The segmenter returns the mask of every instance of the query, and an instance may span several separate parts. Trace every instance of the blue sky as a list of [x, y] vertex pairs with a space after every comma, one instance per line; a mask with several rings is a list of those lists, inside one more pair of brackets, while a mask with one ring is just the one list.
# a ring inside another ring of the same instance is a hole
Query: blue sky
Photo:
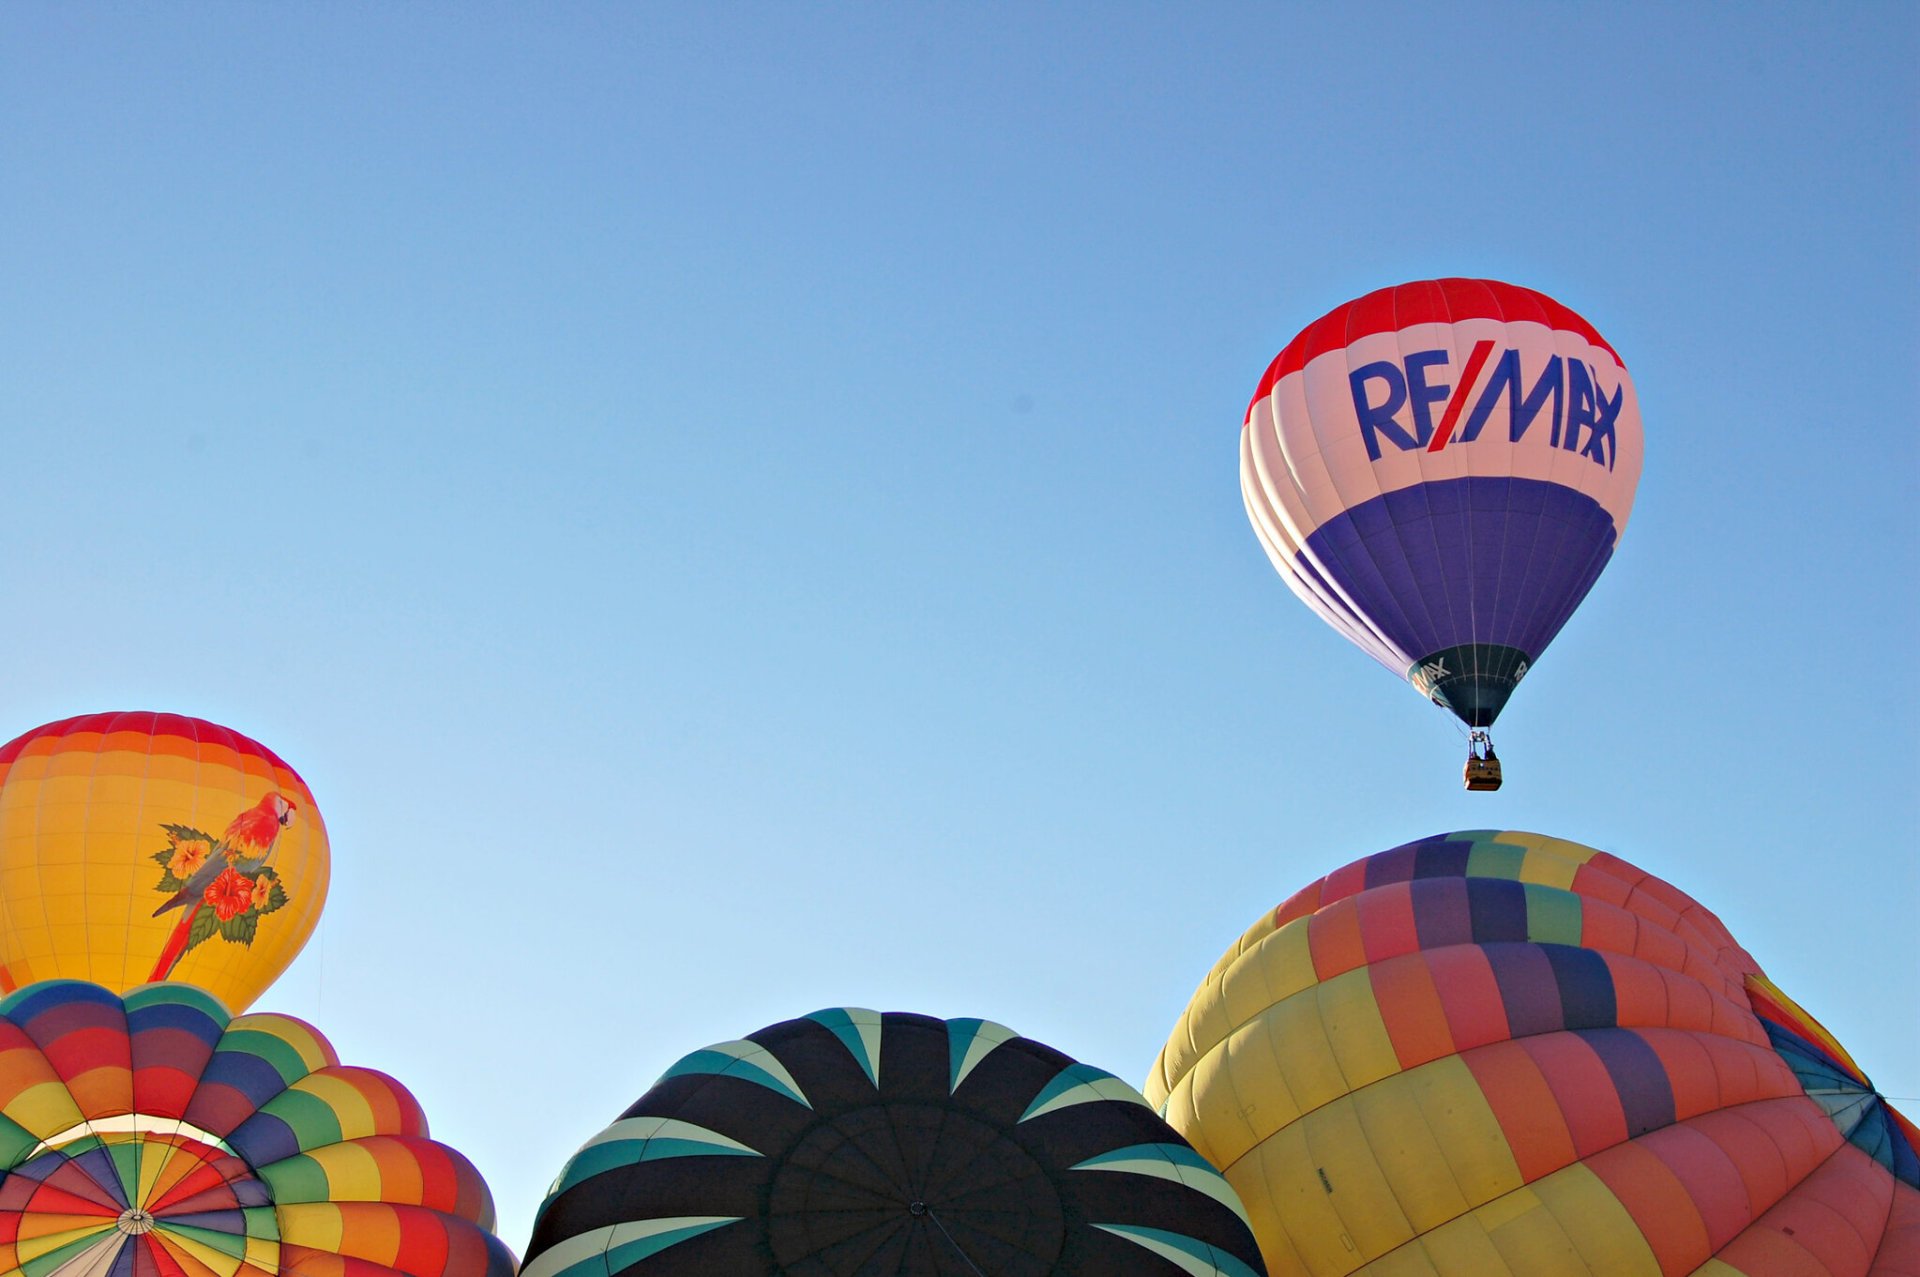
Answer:
[[[10, 538], [2, 738], [77, 712], [141, 707], [203, 715], [261, 739], [308, 779], [334, 836], [336, 888], [315, 942], [261, 1005], [312, 1019], [347, 1058], [395, 1073], [491, 1181], [512, 1246], [565, 1157], [686, 1051], [831, 1004], [995, 1018], [1138, 1082], [1207, 966], [1264, 909], [1346, 860], [1447, 828], [1529, 828], [1610, 849], [1695, 894], [1894, 1096], [1918, 1097], [1916, 630], [1916, 20], [1907, 6], [544, 6], [11, 5], [0, 17], [0, 426]], [[1505, 791], [1462, 794], [1456, 727], [1312, 617], [1271, 573], [1240, 507], [1235, 466], [1240, 415], [1267, 361], [1304, 323], [1372, 287], [1451, 273], [1501, 278], [1550, 292], [1597, 324], [1635, 375], [1648, 437], [1640, 500], [1617, 559], [1499, 723]]]

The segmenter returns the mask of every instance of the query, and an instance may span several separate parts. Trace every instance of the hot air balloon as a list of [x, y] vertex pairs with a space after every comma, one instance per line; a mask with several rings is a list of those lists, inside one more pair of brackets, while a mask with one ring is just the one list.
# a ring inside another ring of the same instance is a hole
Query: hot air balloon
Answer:
[[511, 1277], [514, 1258], [492, 1232], [493, 1206], [486, 1184], [463, 1155], [431, 1140], [418, 1103], [398, 1082], [376, 1071], [342, 1066], [321, 1034], [299, 1020], [271, 1014], [233, 1018], [206, 992], [176, 983], [148, 985], [122, 997], [88, 982], [54, 981], [22, 988], [0, 1002], [0, 1272], [31, 1277], [264, 1277], [295, 1273], [330, 1277]]
[[1272, 361], [1249, 407], [1241, 435], [1241, 488], [1250, 520], [1281, 578], [1325, 621], [1471, 729], [1468, 788], [1497, 788], [1501, 773], [1486, 730], [1609, 561], [1626, 524], [1642, 464], [1642, 432], [1635, 390], [1619, 357], [1590, 324], [1554, 300], [1531, 290], [1488, 280], [1444, 279], [1385, 288], [1337, 308], [1301, 332]]
[[537, 1218], [522, 1277], [650, 1277], [654, 1275], [837, 1277], [1073, 1276], [1246, 1277], [1264, 1272], [1238, 1202], [1224, 1180], [1169, 1129], [1125, 1082], [994, 1023], [842, 1008], [791, 1020], [683, 1057], [616, 1122], [587, 1143], [562, 1170]]
[[1353, 863], [1306, 888], [1255, 922], [1204, 980], [1157, 1061], [1145, 1093], [1241, 1193], [1272, 1274], [1513, 1277], [1909, 1273], [1920, 1271], [1920, 1139], [1823, 1028], [1773, 986], [1715, 916], [1681, 891], [1607, 853], [1537, 834], [1483, 831], [1430, 837]]
[[49, 978], [86, 979], [120, 991], [151, 981], [177, 978], [207, 989], [234, 1011], [248, 1006], [292, 961], [313, 931], [327, 893], [330, 865], [326, 827], [306, 785], [286, 763], [255, 740], [199, 719], [156, 713], [92, 714], [42, 726], [0, 747], [0, 987], [8, 991]]

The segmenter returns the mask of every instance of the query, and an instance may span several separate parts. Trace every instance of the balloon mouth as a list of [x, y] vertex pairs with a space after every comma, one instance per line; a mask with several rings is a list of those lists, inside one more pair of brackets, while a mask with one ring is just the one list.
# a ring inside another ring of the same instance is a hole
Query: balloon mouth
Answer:
[[1472, 728], [1490, 727], [1532, 665], [1532, 657], [1518, 648], [1493, 644], [1463, 644], [1433, 652], [1412, 663], [1405, 675], [1414, 688]]

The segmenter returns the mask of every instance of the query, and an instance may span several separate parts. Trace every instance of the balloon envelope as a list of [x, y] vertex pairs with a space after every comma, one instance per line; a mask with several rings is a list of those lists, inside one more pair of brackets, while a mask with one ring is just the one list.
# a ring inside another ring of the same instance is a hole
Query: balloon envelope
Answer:
[[311, 935], [326, 897], [331, 862], [325, 825], [305, 783], [284, 761], [256, 741], [203, 720], [166, 713], [93, 714], [43, 726], [0, 747], [0, 987], [9, 990], [52, 977], [87, 979], [121, 991], [158, 979], [180, 979], [210, 990], [230, 1009], [244, 1009], [287, 967]]
[[537, 1218], [522, 1277], [641, 1277], [652, 1274], [935, 1277], [1127, 1274], [1133, 1277], [1249, 1277], [1263, 1271], [1239, 1204], [1227, 1184], [1120, 1080], [993, 1023], [842, 1008], [786, 1022], [687, 1056], [565, 1166]]
[[93, 984], [57, 980], [24, 988], [0, 1002], [0, 1272], [31, 1277], [269, 1277], [284, 1273], [365, 1277], [511, 1277], [513, 1256], [491, 1233], [494, 1209], [486, 1185], [464, 1156], [428, 1138], [426, 1120], [408, 1090], [383, 1073], [341, 1065], [320, 1033], [292, 1017], [256, 1014], [233, 1019], [205, 992], [180, 984], [149, 985], [121, 997]]
[[1471, 726], [1487, 727], [1605, 568], [1626, 525], [1643, 460], [1638, 398], [1621, 360], [1594, 328], [1566, 307], [1535, 291], [1493, 281], [1446, 279], [1386, 288], [1339, 307], [1303, 331], [1274, 359], [1249, 407], [1241, 435], [1241, 488], [1250, 519], [1276, 569], [1299, 597], [1342, 634]]
[[1272, 1273], [1551, 1277], [1562, 1275], [1920, 1272], [1920, 1169], [1913, 1131], [1822, 1028], [1775, 989], [1714, 915], [1677, 889], [1604, 852], [1531, 833], [1443, 834], [1369, 857], [1316, 882], [1255, 922], [1201, 985], [1157, 1061], [1145, 1092], [1240, 1191]]

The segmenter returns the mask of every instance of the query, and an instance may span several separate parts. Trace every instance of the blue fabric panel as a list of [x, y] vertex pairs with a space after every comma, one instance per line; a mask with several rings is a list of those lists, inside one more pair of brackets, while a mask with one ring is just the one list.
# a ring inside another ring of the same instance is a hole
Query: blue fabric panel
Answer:
[[1603, 956], [1595, 951], [1573, 946], [1552, 944], [1540, 946], [1551, 966], [1558, 989], [1566, 1029], [1577, 1029], [1617, 1027], [1618, 1008], [1612, 974]]
[[1636, 1138], [1649, 1132], [1672, 1125], [1675, 1119], [1675, 1104], [1668, 1075], [1656, 1052], [1638, 1033], [1626, 1029], [1611, 1028], [1581, 1031], [1580, 1036], [1596, 1053], [1607, 1070], [1622, 1104], [1629, 1138]]
[[1519, 1038], [1557, 1031], [1565, 1027], [1564, 1014], [1548, 960], [1539, 946], [1520, 943], [1495, 943], [1482, 946], [1499, 989], [1511, 1037]]
[[1528, 937], [1528, 913], [1524, 884], [1516, 881], [1487, 879], [1466, 879], [1474, 942], [1485, 944], [1506, 941], [1526, 941]]
[[[1360, 503], [1315, 531], [1306, 543], [1357, 610], [1412, 660], [1457, 645], [1484, 643], [1514, 647], [1536, 660], [1590, 589], [1611, 556], [1617, 535], [1610, 515], [1594, 499], [1557, 484], [1530, 479], [1469, 477], [1421, 484]], [[1302, 554], [1301, 571], [1315, 575]]]

